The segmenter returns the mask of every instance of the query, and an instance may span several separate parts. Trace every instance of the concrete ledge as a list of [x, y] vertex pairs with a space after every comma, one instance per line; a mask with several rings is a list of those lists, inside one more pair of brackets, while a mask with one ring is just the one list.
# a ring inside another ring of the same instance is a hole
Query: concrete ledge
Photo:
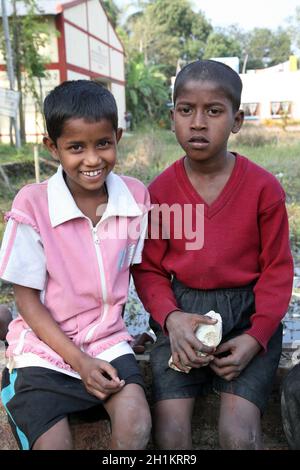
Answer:
[[[197, 400], [196, 407], [192, 423], [194, 448], [206, 450], [219, 449], [217, 427], [219, 404], [219, 396], [212, 394]], [[96, 417], [90, 413], [74, 415], [70, 420], [72, 433], [74, 441], [74, 448], [80, 450], [107, 450], [109, 447], [110, 435], [110, 425], [109, 420], [104, 418], [90, 421]], [[284, 367], [279, 367], [277, 376], [265, 415], [262, 420], [263, 437], [265, 448], [275, 450], [287, 450], [288, 446], [282, 428], [280, 402], [280, 385], [283, 378], [289, 369], [287, 362]], [[0, 450], [16, 450], [18, 447], [10, 429], [5, 411], [0, 402]], [[147, 358], [140, 356], [140, 364], [145, 380], [147, 387], [147, 394], [150, 403], [151, 370]], [[3, 343], [0, 342], [0, 367], [3, 368], [4, 364], [4, 350]], [[148, 448], [153, 449], [153, 445], [150, 441]]]

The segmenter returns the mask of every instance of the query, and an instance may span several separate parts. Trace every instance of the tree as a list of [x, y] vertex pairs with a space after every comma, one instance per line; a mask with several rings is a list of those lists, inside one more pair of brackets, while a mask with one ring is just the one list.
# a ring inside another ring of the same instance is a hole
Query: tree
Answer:
[[[13, 48], [15, 71], [18, 91], [20, 92], [20, 116], [19, 114], [20, 123], [21, 139], [23, 143], [26, 141], [25, 132], [25, 122], [23, 106], [24, 94], [30, 93], [32, 95], [38, 110], [41, 110], [41, 79], [46, 76], [45, 64], [48, 61], [46, 57], [41, 55], [40, 50], [47, 44], [49, 35], [48, 27], [43, 18], [38, 15], [38, 8], [35, 0], [23, 0], [22, 4], [26, 7], [26, 15], [20, 17], [17, 12], [18, 3], [22, 3], [15, 0], [12, 0], [13, 13], [10, 19], [10, 25], [11, 41]], [[5, 58], [5, 48], [2, 41], [1, 48]]]
[[287, 20], [287, 31], [289, 35], [292, 45], [294, 52], [299, 54], [300, 46], [300, 6], [297, 6], [295, 10], [295, 14]]
[[116, 4], [113, 0], [102, 0], [103, 5], [108, 16], [113, 26], [116, 28], [116, 27], [118, 23], [118, 18], [120, 14], [120, 10]]
[[128, 62], [126, 73], [127, 82], [126, 87], [126, 93], [127, 109], [130, 110], [133, 116], [133, 125], [136, 126], [144, 122], [155, 121], [157, 122], [166, 116], [167, 107], [166, 105], [169, 99], [168, 88], [166, 82], [166, 78], [160, 71], [156, 65], [147, 66], [144, 61], [143, 54], [138, 54]]
[[245, 48], [249, 56], [247, 69], [254, 69], [263, 68], [278, 64], [278, 63], [286, 61], [291, 53], [291, 42], [288, 33], [280, 28], [274, 32], [266, 28], [254, 28], [249, 34], [245, 46]]
[[222, 30], [212, 32], [208, 37], [203, 58], [222, 57], [241, 57], [242, 51], [240, 43], [234, 37]]
[[144, 9], [136, 14], [128, 20], [126, 25], [129, 37], [129, 54], [134, 53], [143, 53], [145, 64], [151, 64], [159, 66], [161, 70], [166, 76], [170, 76], [174, 75], [178, 60], [191, 61], [202, 57], [203, 55], [207, 38], [212, 29], [211, 25], [206, 19], [203, 13], [199, 12], [198, 14], [193, 11], [189, 0], [153, 0], [145, 5]]

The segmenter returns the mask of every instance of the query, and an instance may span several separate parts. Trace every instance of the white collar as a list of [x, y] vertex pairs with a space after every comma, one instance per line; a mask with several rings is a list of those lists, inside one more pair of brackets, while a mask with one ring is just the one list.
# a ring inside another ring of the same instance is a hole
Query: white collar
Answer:
[[[64, 179], [62, 166], [60, 165], [57, 171], [48, 181], [48, 186], [47, 190], [48, 196], [48, 200], [49, 214], [52, 227], [55, 227], [67, 221], [80, 217], [87, 218], [78, 207], [69, 189], [66, 184]], [[127, 186], [120, 176], [110, 172], [106, 179], [106, 183], [108, 194], [108, 203], [105, 211], [101, 219], [101, 222], [109, 217], [115, 216], [134, 217], [142, 215], [142, 211], [139, 207]]]

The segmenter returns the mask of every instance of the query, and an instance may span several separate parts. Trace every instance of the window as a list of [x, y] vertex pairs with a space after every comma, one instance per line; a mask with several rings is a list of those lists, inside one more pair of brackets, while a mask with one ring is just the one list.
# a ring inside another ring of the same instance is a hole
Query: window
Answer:
[[241, 108], [243, 109], [245, 117], [245, 120], [250, 120], [259, 119], [259, 103], [255, 102], [250, 102], [252, 103], [242, 103]]
[[287, 101], [276, 101], [271, 102], [271, 115], [273, 118], [285, 116], [287, 117], [290, 116], [291, 112], [291, 102]]

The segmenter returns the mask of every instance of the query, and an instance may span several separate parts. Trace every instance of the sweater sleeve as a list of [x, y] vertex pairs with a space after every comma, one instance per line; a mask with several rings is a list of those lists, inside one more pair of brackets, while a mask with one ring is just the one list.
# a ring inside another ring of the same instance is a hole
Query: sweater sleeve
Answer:
[[[152, 211], [149, 213], [148, 230], [148, 237], [145, 241], [141, 264], [135, 265], [132, 269], [132, 273], [137, 292], [146, 310], [151, 314], [152, 318], [164, 328], [166, 319], [169, 313], [175, 310], [179, 310], [176, 300], [171, 287], [171, 275], [162, 267], [162, 262], [167, 251], [169, 241], [163, 238], [162, 234], [161, 219], [159, 215], [159, 211]], [[158, 204], [152, 196], [152, 201], [153, 205]]]
[[288, 219], [284, 200], [281, 200], [261, 212], [258, 221], [260, 229], [261, 251], [259, 259], [261, 274], [254, 288], [256, 310], [251, 319], [251, 326], [247, 333], [257, 339], [257, 340], [266, 351], [268, 342], [276, 330], [287, 311], [292, 291], [293, 277], [293, 264], [289, 241], [289, 234]]

